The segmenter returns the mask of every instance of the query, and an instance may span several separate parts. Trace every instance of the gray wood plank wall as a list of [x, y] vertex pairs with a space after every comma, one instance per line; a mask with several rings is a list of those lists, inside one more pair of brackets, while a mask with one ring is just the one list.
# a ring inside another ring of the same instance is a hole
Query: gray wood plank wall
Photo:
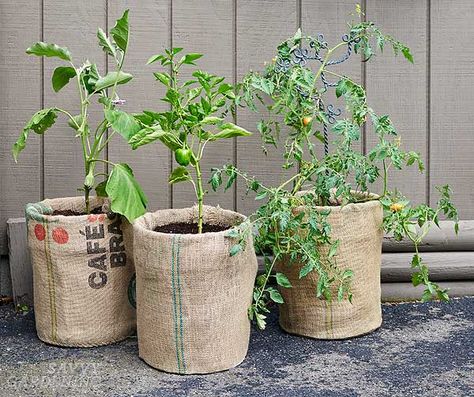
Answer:
[[[83, 173], [78, 143], [64, 123], [59, 123], [43, 137], [32, 135], [19, 163], [15, 164], [10, 155], [10, 148], [30, 115], [41, 107], [60, 103], [67, 108], [77, 106], [77, 99], [72, 86], [55, 95], [49, 82], [56, 60], [43, 60], [26, 56], [24, 50], [36, 40], [52, 41], [69, 47], [76, 58], [89, 58], [98, 63], [104, 73], [108, 67], [107, 60], [96, 44], [96, 27], [110, 28], [125, 7], [131, 9], [132, 42], [126, 68], [135, 75], [135, 80], [121, 91], [128, 111], [163, 108], [158, 99], [162, 93], [151, 74], [156, 68], [144, 66], [148, 56], [172, 45], [185, 47], [188, 51], [206, 53], [200, 65], [211, 72], [223, 74], [233, 83], [249, 69], [262, 67], [264, 61], [270, 61], [276, 45], [300, 26], [309, 34], [324, 33], [327, 40], [336, 40], [345, 29], [345, 21], [353, 10], [354, 0], [116, 0], [61, 1], [57, 0], [7, 0], [0, 3], [0, 256], [7, 253], [6, 222], [8, 218], [22, 216], [25, 203], [48, 197], [71, 196], [82, 183]], [[446, 0], [362, 0], [368, 19], [379, 23], [385, 31], [403, 40], [413, 49], [415, 66], [385, 54], [366, 64], [361, 64], [356, 57], [341, 70], [366, 84], [371, 105], [381, 113], [390, 114], [403, 137], [404, 145], [420, 151], [426, 160], [427, 170], [422, 176], [413, 171], [395, 174], [392, 182], [417, 202], [436, 202], [435, 184], [452, 183], [462, 219], [474, 219], [474, 150], [473, 74], [474, 50], [472, 45], [474, 2], [467, 0], [453, 2]], [[183, 186], [169, 187], [165, 180], [174, 162], [169, 152], [158, 144], [132, 152], [117, 138], [110, 145], [106, 154], [111, 160], [130, 162], [150, 198], [150, 209], [189, 206], [195, 201], [191, 190]], [[257, 137], [209, 146], [205, 167], [217, 166], [231, 162], [270, 183], [277, 183], [282, 177], [278, 152], [262, 157]], [[256, 207], [240, 182], [231, 192], [210, 195], [208, 202], [247, 213]], [[256, 116], [242, 109], [237, 115], [237, 121], [249, 129], [255, 129]], [[364, 132], [361, 148], [366, 151], [374, 142], [370, 129]]]

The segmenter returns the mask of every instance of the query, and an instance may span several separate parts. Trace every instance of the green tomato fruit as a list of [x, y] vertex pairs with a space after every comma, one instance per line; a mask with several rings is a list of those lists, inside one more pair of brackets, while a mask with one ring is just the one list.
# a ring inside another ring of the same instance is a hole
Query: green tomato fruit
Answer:
[[185, 166], [189, 165], [192, 156], [192, 152], [190, 149], [186, 149], [180, 148], [175, 151], [175, 158], [178, 164]]

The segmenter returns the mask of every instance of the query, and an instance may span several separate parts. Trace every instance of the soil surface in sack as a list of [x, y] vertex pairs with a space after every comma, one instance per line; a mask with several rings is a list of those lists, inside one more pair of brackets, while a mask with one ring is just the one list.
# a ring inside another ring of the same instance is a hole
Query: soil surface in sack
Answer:
[[[87, 215], [87, 213], [85, 212], [78, 212], [71, 210], [55, 210], [52, 214], [53, 216], [57, 215], [70, 216], [76, 216]], [[97, 214], [102, 214], [105, 212], [103, 212], [101, 207], [96, 207], [90, 211], [90, 214], [99, 215]]]
[[[198, 225], [195, 223], [189, 223], [181, 222], [179, 223], [175, 223], [159, 226], [154, 229], [155, 232], [165, 233], [172, 234], [198, 234]], [[230, 227], [221, 225], [203, 224], [203, 228], [202, 232], [204, 233], [219, 232], [224, 231], [230, 229]]]
[[128, 397], [183, 397], [187, 396], [212, 397], [377, 397], [437, 396], [465, 397], [474, 395], [474, 298], [462, 298], [446, 303], [411, 303], [382, 305], [384, 322], [381, 328], [371, 334], [348, 340], [324, 341], [289, 335], [279, 328], [276, 306], [268, 316], [267, 330], [261, 332], [253, 327], [247, 358], [241, 365], [228, 371], [206, 375], [177, 375], [164, 373], [150, 367], [138, 358], [137, 338], [133, 336], [122, 342], [98, 348], [61, 348], [42, 343], [36, 336], [33, 312], [26, 315], [14, 313], [13, 304], [0, 306], [0, 397], [52, 396], [59, 397]]

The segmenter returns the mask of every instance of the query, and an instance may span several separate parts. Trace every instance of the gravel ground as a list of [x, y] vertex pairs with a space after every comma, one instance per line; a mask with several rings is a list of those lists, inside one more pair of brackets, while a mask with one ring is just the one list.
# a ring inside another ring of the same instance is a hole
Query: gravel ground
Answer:
[[61, 348], [45, 345], [35, 335], [33, 315], [15, 314], [10, 306], [0, 307], [0, 397], [75, 396], [138, 396], [250, 396], [273, 397], [309, 396], [313, 397], [378, 396], [402, 397], [413, 396], [434, 396], [463, 397], [474, 396], [474, 298], [453, 299], [449, 304], [435, 303], [409, 303], [383, 306], [384, 323], [381, 329], [369, 335], [346, 341], [319, 341], [285, 334], [278, 326], [276, 312], [272, 316], [266, 332], [253, 331], [247, 359], [239, 367], [216, 374], [200, 376], [184, 376], [162, 373], [148, 366], [138, 358], [136, 338], [132, 338], [111, 346], [87, 349]]

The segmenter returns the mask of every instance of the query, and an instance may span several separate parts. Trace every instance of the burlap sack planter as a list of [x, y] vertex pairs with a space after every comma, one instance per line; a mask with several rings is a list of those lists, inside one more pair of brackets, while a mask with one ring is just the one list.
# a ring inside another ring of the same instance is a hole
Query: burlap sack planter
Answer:
[[[35, 319], [38, 336], [42, 341], [55, 345], [75, 347], [88, 347], [108, 344], [122, 340], [134, 332], [136, 326], [134, 303], [129, 301], [129, 286], [134, 274], [133, 257], [124, 243], [123, 230], [131, 227], [123, 217], [109, 212], [96, 214], [75, 216], [52, 215], [54, 211], [70, 210], [80, 214], [85, 211], [84, 197], [48, 199], [38, 203], [27, 205], [26, 210], [28, 225], [28, 243], [31, 254], [33, 270]], [[91, 198], [91, 208], [102, 207], [105, 211], [108, 205], [103, 199]]]
[[[257, 262], [251, 235], [248, 239], [246, 249], [233, 257], [229, 256], [229, 250], [237, 241], [226, 236], [227, 231], [198, 234], [169, 234], [152, 231], [158, 226], [181, 222], [196, 223], [198, 210], [194, 208], [164, 210], [146, 214], [134, 222], [134, 254], [137, 276], [137, 324], [139, 355], [146, 363], [158, 369], [168, 372], [184, 374], [217, 372], [237, 366], [244, 360], [248, 349], [250, 326], [247, 311], [251, 303], [253, 287], [257, 269]], [[233, 226], [241, 223], [246, 217], [237, 213], [217, 208], [204, 206], [204, 224]]]
[[[383, 211], [378, 199], [361, 203], [330, 207], [331, 213], [327, 217], [332, 229], [331, 236], [333, 240], [341, 240], [336, 256], [338, 267], [342, 269], [352, 269], [354, 273], [352, 283], [353, 303], [346, 301], [338, 302], [336, 288], [333, 293], [334, 299], [330, 302], [316, 298], [317, 272], [313, 271], [303, 278], [299, 280], [299, 272], [302, 267], [297, 264], [277, 263], [277, 269], [286, 275], [293, 286], [292, 288], [279, 288], [285, 302], [280, 307], [280, 325], [286, 332], [321, 339], [344, 339], [368, 333], [378, 328], [382, 324], [380, 274], [382, 241], [383, 233], [382, 229]], [[328, 252], [327, 248], [319, 247], [323, 258]], [[297, 212], [304, 211], [305, 207], [300, 207]], [[321, 210], [329, 207], [315, 207]]]

